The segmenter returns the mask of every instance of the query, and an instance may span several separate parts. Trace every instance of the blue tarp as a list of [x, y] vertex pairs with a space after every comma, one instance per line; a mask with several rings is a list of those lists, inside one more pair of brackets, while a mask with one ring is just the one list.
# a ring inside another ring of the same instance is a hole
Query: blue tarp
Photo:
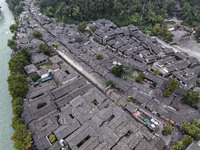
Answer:
[[144, 119], [144, 120], [146, 123], [149, 128], [150, 126], [151, 125], [149, 120], [148, 119]]

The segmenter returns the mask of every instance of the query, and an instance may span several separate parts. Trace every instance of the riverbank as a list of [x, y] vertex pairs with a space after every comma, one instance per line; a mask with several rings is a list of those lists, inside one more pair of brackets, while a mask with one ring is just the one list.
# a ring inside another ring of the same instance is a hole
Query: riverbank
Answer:
[[0, 0], [1, 11], [0, 16], [0, 64], [0, 90], [0, 96], [1, 94], [0, 103], [1, 108], [0, 115], [0, 150], [14, 150], [13, 146], [13, 142], [10, 139], [12, 135], [13, 131], [12, 127], [10, 126], [11, 124], [11, 120], [12, 116], [11, 97], [8, 91], [7, 77], [9, 76], [8, 64], [9, 58], [10, 60], [11, 51], [9, 47], [7, 45], [7, 40], [11, 38], [12, 38], [12, 34], [10, 33], [9, 26], [14, 23], [14, 19], [12, 14], [8, 8], [8, 6], [4, 0]]

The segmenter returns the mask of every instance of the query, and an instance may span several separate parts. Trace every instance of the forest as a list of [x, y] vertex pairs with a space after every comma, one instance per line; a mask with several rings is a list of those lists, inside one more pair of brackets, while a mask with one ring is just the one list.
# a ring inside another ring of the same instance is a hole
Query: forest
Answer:
[[[164, 19], [170, 17], [174, 16], [174, 7], [178, 2], [175, 0], [111, 0], [113, 1], [107, 0], [35, 0], [35, 3], [39, 5], [43, 13], [51, 17], [55, 17], [57, 21], [62, 21], [66, 23], [78, 23], [83, 21], [87, 21], [96, 20], [100, 18], [104, 18], [108, 19], [112, 21], [119, 26], [125, 26], [123, 25], [133, 24], [139, 26], [145, 26], [148, 30], [152, 30], [153, 26], [157, 23], [162, 23]], [[182, 9], [181, 13], [178, 14], [178, 17], [182, 19], [184, 24], [192, 26], [200, 26], [200, 0], [179, 0], [180, 5]]]

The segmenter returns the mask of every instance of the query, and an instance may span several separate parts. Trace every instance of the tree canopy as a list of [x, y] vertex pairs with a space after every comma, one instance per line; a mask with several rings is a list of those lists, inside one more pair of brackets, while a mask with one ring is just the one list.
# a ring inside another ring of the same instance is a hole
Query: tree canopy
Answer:
[[178, 86], [178, 81], [177, 83], [176, 79], [172, 78], [167, 85], [165, 90], [163, 94], [165, 97], [169, 97], [172, 91], [173, 92]]
[[50, 51], [51, 52], [48, 48], [46, 44], [39, 44], [39, 48], [38, 52], [41, 53], [41, 52], [47, 55], [50, 55]]
[[184, 102], [189, 105], [191, 105], [199, 103], [200, 101], [199, 93], [193, 90], [189, 89], [188, 90], [187, 89], [183, 95]]
[[12, 49], [12, 50], [17, 51], [17, 46], [14, 40], [10, 40], [9, 38], [7, 45], [8, 46]]
[[30, 141], [31, 136], [28, 130], [27, 129], [26, 125], [21, 125], [17, 126], [13, 134], [11, 139], [14, 141], [14, 147], [19, 150], [25, 150], [29, 148], [31, 143], [31, 139]]
[[83, 32], [85, 31], [87, 26], [86, 22], [83, 22], [79, 23], [78, 27], [78, 31]]
[[121, 76], [123, 72], [123, 65], [117, 65], [113, 67], [112, 66], [111, 72], [117, 77], [121, 77]]
[[9, 28], [12, 33], [14, 33], [16, 30], [17, 32], [18, 26], [17, 24], [12, 24], [12, 26], [11, 24]]
[[27, 83], [25, 75], [18, 73], [16, 73], [12, 72], [8, 78], [8, 88], [12, 97], [15, 98], [20, 97], [24, 97], [26, 94], [28, 90], [28, 83]]
[[171, 126], [167, 125], [166, 124], [163, 128], [163, 132], [167, 135], [171, 135], [173, 130]]
[[[162, 23], [165, 18], [172, 17], [174, 14], [174, 7], [177, 3], [176, 0], [159, 1], [159, 0], [117, 0], [110, 1], [110, 0], [69, 0], [70, 1], [62, 0], [57, 1], [53, 0], [36, 0], [36, 4], [38, 4], [43, 12], [48, 16], [56, 18], [56, 20], [65, 22], [66, 23], [79, 23], [85, 21], [96, 20], [100, 18], [105, 18], [110, 20], [120, 26], [128, 25], [129, 24], [133, 24], [138, 26], [142, 26], [144, 25], [150, 27], [154, 26], [157, 23]], [[187, 24], [196, 26], [200, 26], [199, 21], [200, 23], [200, 3], [195, 0], [180, 0], [180, 5], [182, 8], [182, 13], [176, 14]]]

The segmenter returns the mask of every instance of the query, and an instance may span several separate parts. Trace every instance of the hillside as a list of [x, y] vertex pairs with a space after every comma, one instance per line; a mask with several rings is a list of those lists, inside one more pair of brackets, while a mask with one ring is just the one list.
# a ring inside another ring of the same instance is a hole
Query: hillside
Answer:
[[[166, 18], [174, 16], [174, 8], [177, 3], [175, 0], [112, 0], [114, 1], [106, 0], [67, 0], [69, 1], [63, 0], [36, 0], [36, 4], [38, 4], [43, 12], [48, 16], [56, 18], [56, 20], [65, 22], [66, 23], [77, 23], [82, 21], [86, 21], [95, 20], [101, 18], [105, 18], [110, 20], [120, 26], [131, 24], [131, 23], [138, 26], [145, 26], [150, 29], [157, 23], [160, 23]], [[179, 0], [181, 11], [178, 15], [183, 21], [189, 25], [196, 26], [200, 26], [199, 21], [200, 23], [200, 5], [199, 0]]]

